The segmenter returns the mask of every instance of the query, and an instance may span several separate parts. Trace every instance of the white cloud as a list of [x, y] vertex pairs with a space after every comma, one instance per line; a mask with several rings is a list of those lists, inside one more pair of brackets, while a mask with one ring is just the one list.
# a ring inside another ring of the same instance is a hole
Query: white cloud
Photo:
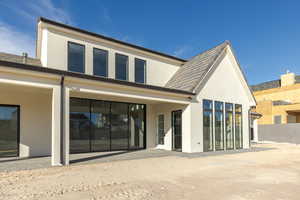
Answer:
[[21, 52], [27, 52], [31, 57], [35, 55], [35, 40], [31, 37], [30, 36], [25, 34], [6, 24], [0, 22], [0, 52], [5, 52], [20, 55], [23, 53]]
[[4, 6], [12, 11], [17, 15], [21, 16], [27, 26], [32, 29], [31, 34], [23, 32], [24, 31], [10, 25], [6, 22], [0, 21], [0, 51], [3, 52], [11, 53], [20, 55], [23, 52], [27, 52], [31, 56], [35, 56], [35, 41], [36, 37], [35, 32], [35, 25], [37, 22], [38, 17], [42, 16], [57, 21], [68, 24], [76, 25], [75, 24], [71, 17], [70, 13], [65, 10], [54, 5], [51, 0], [28, 0], [26, 1], [21, 1], [16, 3], [15, 1], [10, 1], [0, 2], [0, 5]]
[[187, 45], [183, 45], [185, 46], [182, 46], [176, 49], [173, 53], [174, 56], [178, 57], [182, 57], [186, 55], [191, 49], [191, 47]]
[[58, 21], [64, 23], [70, 24], [74, 24], [71, 18], [71, 15], [65, 10], [61, 8], [55, 6], [51, 0], [41, 0], [37, 1], [31, 1], [28, 5], [27, 3], [29, 11], [32, 11], [32, 14], [34, 17], [43, 16], [47, 18], [51, 18], [53, 20]]
[[64, 23], [70, 24], [74, 24], [74, 23], [70, 14], [67, 10], [56, 6], [53, 4], [52, 0], [28, 0], [26, 1], [21, 1], [17, 3], [13, 1], [0, 2], [1, 5], [13, 11], [17, 15], [21, 16], [30, 23], [36, 23], [36, 19], [41, 16], [57, 21]]

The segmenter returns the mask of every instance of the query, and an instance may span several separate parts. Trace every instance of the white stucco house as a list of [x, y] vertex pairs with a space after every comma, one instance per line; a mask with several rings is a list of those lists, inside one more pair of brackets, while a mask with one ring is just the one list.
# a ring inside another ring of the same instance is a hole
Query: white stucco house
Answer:
[[188, 152], [222, 151], [249, 148], [249, 111], [256, 103], [231, 46], [227, 41], [188, 60], [183, 59], [63, 24], [40, 17], [37, 25], [36, 58], [30, 58], [25, 55], [20, 56], [4, 53], [0, 53], [0, 156], [16, 156], [20, 157], [51, 156], [53, 165], [69, 165], [69, 153], [74, 153], [155, 148]]

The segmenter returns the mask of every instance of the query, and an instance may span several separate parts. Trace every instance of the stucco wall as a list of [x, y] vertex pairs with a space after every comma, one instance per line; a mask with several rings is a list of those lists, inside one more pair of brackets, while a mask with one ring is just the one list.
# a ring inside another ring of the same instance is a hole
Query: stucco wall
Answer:
[[44, 90], [44, 91], [37, 89], [26, 89], [26, 87], [19, 87], [17, 90], [12, 87], [1, 85], [0, 88], [1, 97], [0, 100], [0, 104], [20, 105], [20, 157], [29, 157], [51, 155], [51, 94], [51, 90], [48, 91]]
[[42, 52], [42, 56], [43, 65], [47, 67], [63, 70], [67, 70], [67, 49], [68, 41], [70, 41], [81, 44], [85, 46], [85, 72], [88, 74], [93, 74], [93, 47], [109, 51], [108, 60], [108, 75], [111, 79], [115, 77], [115, 53], [118, 53], [129, 56], [129, 64], [128, 75], [129, 81], [134, 81], [134, 59], [138, 58], [146, 60], [146, 80], [147, 84], [162, 86], [164, 86], [166, 83], [180, 67], [180, 64], [155, 57], [128, 49], [123, 48], [117, 45], [109, 45], [103, 42], [86, 39], [69, 34], [63, 33], [56, 30], [51, 30], [47, 29], [49, 30], [44, 31], [42, 45]]
[[[183, 137], [182, 146], [184, 152], [188, 147], [185, 146], [187, 146], [185, 134], [189, 131], [184, 126], [185, 121], [184, 114], [186, 106], [185, 105], [175, 104], [167, 104], [164, 103], [160, 104], [151, 104], [147, 105], [147, 148], [156, 148], [168, 150], [172, 150], [172, 111], [181, 110], [183, 111], [182, 118], [182, 139]], [[161, 114], [165, 115], [164, 116], [164, 130], [165, 134], [164, 141], [164, 145], [158, 145], [157, 143], [157, 139], [158, 115], [160, 115]]]
[[[273, 124], [274, 122], [274, 116], [276, 116], [280, 115], [282, 119], [282, 123], [286, 124], [289, 120], [288, 111], [293, 112], [291, 111], [295, 111], [297, 112], [300, 108], [300, 84], [295, 84], [293, 85], [283, 86], [279, 88], [275, 88], [261, 91], [257, 91], [253, 93], [257, 101], [256, 113], [257, 112], [263, 115], [262, 116], [258, 121], [259, 124]], [[273, 106], [272, 100], [273, 101], [285, 101], [291, 103], [291, 105], [283, 105], [277, 106], [279, 105]], [[291, 117], [296, 117], [296, 122], [298, 123], [300, 122], [300, 118], [298, 114], [296, 113], [292, 113], [294, 116]]]
[[243, 113], [243, 148], [249, 148], [249, 124], [248, 111], [251, 105], [246, 89], [243, 85], [239, 76], [238, 68], [232, 60], [228, 54], [227, 54], [216, 69], [207, 82], [197, 97], [198, 103], [193, 103], [191, 106], [193, 107], [192, 112], [192, 143], [191, 147], [193, 152], [203, 151], [203, 134], [201, 134], [203, 131], [203, 126], [202, 103], [203, 99], [206, 99], [242, 105]]

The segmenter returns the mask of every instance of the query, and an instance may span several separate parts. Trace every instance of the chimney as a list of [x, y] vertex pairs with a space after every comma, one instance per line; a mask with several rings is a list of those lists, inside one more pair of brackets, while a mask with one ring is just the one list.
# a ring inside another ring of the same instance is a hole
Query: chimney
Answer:
[[288, 86], [295, 84], [295, 75], [294, 73], [290, 73], [288, 70], [287, 73], [282, 75], [281, 76], [281, 87]]
[[28, 54], [25, 52], [23, 52], [22, 55], [22, 60], [23, 64], [26, 64], [27, 62]]

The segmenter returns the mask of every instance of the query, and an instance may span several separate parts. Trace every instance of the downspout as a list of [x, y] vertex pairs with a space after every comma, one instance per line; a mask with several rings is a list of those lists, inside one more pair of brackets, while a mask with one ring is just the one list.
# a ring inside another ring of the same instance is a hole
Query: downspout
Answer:
[[251, 147], [251, 108], [252, 110], [251, 106], [248, 110], [248, 130], [249, 144], [249, 150]]
[[61, 90], [61, 99], [60, 116], [60, 162], [63, 166], [65, 161], [64, 158], [64, 106], [64, 94], [65, 96], [64, 87], [64, 76], [61, 76], [60, 88]]

